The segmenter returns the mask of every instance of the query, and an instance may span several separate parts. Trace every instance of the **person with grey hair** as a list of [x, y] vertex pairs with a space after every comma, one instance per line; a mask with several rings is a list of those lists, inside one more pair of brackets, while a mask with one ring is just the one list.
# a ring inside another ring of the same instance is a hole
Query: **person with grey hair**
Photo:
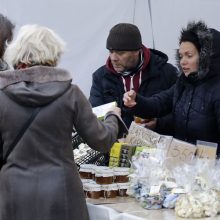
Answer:
[[91, 105], [77, 85], [71, 84], [71, 76], [66, 70], [56, 67], [64, 50], [65, 43], [52, 29], [37, 25], [26, 25], [20, 28], [16, 39], [9, 44], [5, 52], [5, 60], [15, 69], [6, 71], [0, 73], [0, 98], [1, 102], [0, 109], [0, 136], [1, 140], [0, 145], [2, 165], [0, 175], [0, 220], [20, 219], [25, 220], [89, 220], [83, 188], [74, 159], [72, 148], [72, 131], [73, 125], [79, 134], [88, 144], [92, 148], [98, 151], [108, 152], [115, 141], [128, 131], [120, 118], [120, 108], [115, 108], [107, 113], [103, 122], [98, 120], [96, 115], [92, 113]]
[[180, 34], [179, 43], [179, 49], [176, 57], [181, 74], [180, 78], [176, 82], [173, 87], [150, 98], [144, 97], [131, 90], [124, 94], [124, 104], [131, 109], [136, 114], [142, 117], [158, 117], [171, 112], [173, 116], [174, 132], [173, 137], [195, 144], [199, 140], [210, 142], [214, 142], [218, 144], [217, 153], [218, 158], [220, 155], [220, 79], [220, 32], [207, 26], [202, 20], [197, 22], [189, 22], [186, 28], [183, 28]]
[[4, 70], [8, 69], [8, 67], [7, 63], [3, 60], [3, 56], [8, 43], [12, 40], [13, 36], [13, 32], [15, 25], [5, 16], [1, 14], [0, 15], [0, 71], [4, 71]]

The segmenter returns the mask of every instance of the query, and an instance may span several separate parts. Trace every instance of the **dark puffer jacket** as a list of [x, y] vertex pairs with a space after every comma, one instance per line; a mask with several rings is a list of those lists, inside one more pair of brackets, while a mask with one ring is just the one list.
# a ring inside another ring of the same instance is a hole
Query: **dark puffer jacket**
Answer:
[[[133, 119], [134, 114], [130, 109], [124, 108], [123, 103], [124, 86], [121, 80], [119, 75], [113, 73], [106, 68], [106, 66], [101, 66], [97, 71], [93, 73], [93, 80], [89, 100], [93, 107], [97, 106], [111, 102], [116, 101], [118, 106], [122, 109], [122, 118], [128, 127], [129, 127], [134, 118]], [[168, 63], [167, 64], [168, 59], [167, 55], [159, 51], [151, 49], [150, 52], [150, 61], [147, 66], [143, 71], [143, 75], [142, 82], [139, 88], [138, 93], [145, 97], [149, 97], [160, 92], [169, 88], [175, 83], [178, 75], [177, 70], [175, 67]]]
[[[194, 24], [195, 32], [198, 36], [202, 45], [200, 53], [200, 64], [198, 73], [191, 78], [187, 77], [183, 74], [180, 77], [174, 86], [170, 89], [152, 97], [152, 98], [147, 99], [138, 95], [136, 99], [138, 103], [133, 110], [138, 115], [142, 117], [158, 117], [166, 114], [172, 111], [174, 120], [174, 137], [195, 144], [196, 140], [200, 140], [214, 142], [220, 144], [220, 64], [220, 32], [213, 29], [207, 29], [207, 36], [201, 29], [205, 27], [203, 23]], [[220, 153], [220, 149], [218, 146], [218, 156]]]

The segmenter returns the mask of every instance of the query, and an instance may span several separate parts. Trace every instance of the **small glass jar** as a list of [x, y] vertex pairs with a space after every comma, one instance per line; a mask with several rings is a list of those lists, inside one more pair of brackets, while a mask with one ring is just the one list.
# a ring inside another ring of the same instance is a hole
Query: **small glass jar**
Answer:
[[127, 189], [129, 188], [130, 184], [131, 183], [117, 183], [118, 189], [118, 196], [124, 197], [128, 196], [127, 193]]
[[92, 179], [92, 170], [94, 166], [93, 164], [81, 164], [80, 167], [79, 172], [81, 179]]
[[97, 184], [102, 184], [100, 185], [107, 184], [112, 184], [113, 182], [113, 178], [114, 174], [112, 169], [108, 168], [109, 169], [103, 168], [98, 168], [96, 169], [95, 170], [95, 180]]
[[101, 196], [101, 185], [94, 183], [85, 183], [83, 186], [83, 187], [85, 194], [86, 197], [94, 199], [99, 199]]
[[115, 167], [114, 170], [114, 182], [117, 183], [125, 183], [129, 181], [129, 177], [128, 177], [130, 169], [131, 168], [123, 167]]
[[[83, 187], [84, 189], [84, 185], [90, 183], [94, 183], [92, 184], [96, 183], [91, 179], [81, 179], [82, 185], [83, 183]], [[86, 191], [84, 190], [85, 198], [86, 196]]]
[[118, 193], [118, 188], [117, 184], [116, 184], [112, 183], [114, 184], [101, 185], [101, 187], [102, 193], [101, 193], [104, 198], [113, 198], [117, 197]]

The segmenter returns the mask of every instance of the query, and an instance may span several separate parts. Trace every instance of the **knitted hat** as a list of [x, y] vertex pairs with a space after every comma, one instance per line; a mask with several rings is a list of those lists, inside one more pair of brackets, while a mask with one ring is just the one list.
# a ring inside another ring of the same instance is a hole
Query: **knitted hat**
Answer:
[[120, 23], [111, 28], [106, 44], [106, 48], [110, 50], [127, 51], [134, 51], [138, 50], [142, 47], [142, 43], [141, 34], [137, 26], [127, 23]]

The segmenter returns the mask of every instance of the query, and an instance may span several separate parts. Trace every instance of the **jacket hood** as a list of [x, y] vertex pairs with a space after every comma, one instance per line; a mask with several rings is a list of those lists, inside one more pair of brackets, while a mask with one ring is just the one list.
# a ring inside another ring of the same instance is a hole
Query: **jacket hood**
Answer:
[[210, 29], [211, 32], [213, 37], [213, 47], [210, 63], [210, 70], [211, 72], [215, 72], [220, 74], [220, 32], [214, 29]]
[[[217, 30], [208, 28], [204, 22], [200, 21], [198, 22], [192, 22], [187, 25], [186, 29], [182, 29], [180, 37], [180, 41], [179, 44], [181, 44], [181, 39], [183, 35], [187, 32], [189, 32], [195, 35], [198, 40], [198, 44], [200, 45], [199, 58], [199, 66], [198, 71], [196, 76], [197, 80], [201, 80], [214, 74], [215, 74], [220, 71], [220, 34]], [[180, 59], [178, 51], [177, 52], [176, 56], [177, 64], [177, 65], [181, 73], [183, 73], [182, 69], [180, 65]]]
[[17, 103], [22, 105], [34, 107], [41, 106], [48, 104], [56, 99], [60, 96], [70, 87], [71, 83], [71, 78], [70, 74], [66, 71], [62, 69], [52, 67], [40, 66], [37, 66], [18, 70], [0, 72], [0, 89], [11, 99]]
[[151, 57], [154, 57], [154, 60], [155, 64], [160, 66], [161, 65], [165, 65], [163, 64], [168, 62], [168, 56], [164, 53], [155, 49], [150, 49], [151, 55]]

